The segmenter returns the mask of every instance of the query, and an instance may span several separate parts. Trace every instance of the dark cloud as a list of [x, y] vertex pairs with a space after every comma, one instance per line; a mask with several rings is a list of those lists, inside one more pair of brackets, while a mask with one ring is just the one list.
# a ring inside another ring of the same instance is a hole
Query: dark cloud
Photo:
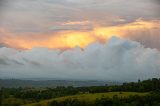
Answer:
[[9, 65], [6, 60], [7, 59], [0, 58], [0, 65]]
[[[40, 66], [40, 63], [33, 61], [31, 61], [25, 58], [22, 59], [27, 63], [32, 64], [30, 65]], [[19, 62], [18, 61], [18, 63], [19, 63]]]
[[3, 47], [9, 47], [9, 46], [3, 43], [0, 43], [0, 48]]
[[0, 0], [0, 7], [1, 11], [0, 9], [1, 12], [2, 10], [6, 5], [7, 3], [8, 5], [8, 1], [6, 0]]

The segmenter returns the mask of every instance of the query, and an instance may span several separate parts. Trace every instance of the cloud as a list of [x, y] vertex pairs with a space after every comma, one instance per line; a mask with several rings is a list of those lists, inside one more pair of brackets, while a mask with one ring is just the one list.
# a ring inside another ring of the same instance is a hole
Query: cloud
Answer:
[[34, 48], [30, 50], [20, 51], [13, 49], [4, 47], [0, 49], [0, 77], [21, 78], [56, 78], [79, 79], [83, 79], [106, 80], [129, 81], [133, 81], [139, 79], [145, 79], [155, 77], [160, 77], [160, 51], [156, 50], [157, 49], [144, 48], [144, 46], [137, 42], [129, 40], [121, 39], [117, 37], [112, 37], [109, 41], [104, 44], [101, 44], [97, 42], [89, 45], [82, 50], [81, 48], [77, 47], [65, 51], [61, 51], [56, 49], [40, 48]]
[[[54, 31], [55, 30], [60, 30], [57, 32], [51, 32], [53, 31], [47, 32], [42, 32], [44, 33], [36, 32], [32, 33], [28, 32], [22, 32], [16, 33], [12, 31], [4, 29], [5, 28], [0, 28], [0, 34], [4, 36], [0, 36], [0, 43], [6, 45], [8, 46], [6, 47], [10, 47], [18, 49], [31, 49], [34, 47], [42, 47], [53, 48], [62, 49], [73, 48], [76, 46], [81, 46], [79, 47], [84, 48], [89, 44], [98, 41], [102, 43], [103, 43], [113, 36], [113, 35], [117, 35], [118, 37], [131, 39], [132, 40], [137, 41], [141, 43], [146, 47], [152, 48], [156, 48], [160, 50], [160, 20], [146, 21], [142, 19], [139, 19], [134, 22], [119, 25], [111, 26], [94, 26], [93, 29], [88, 30], [84, 30], [90, 27], [85, 27], [83, 26], [82, 28], [76, 25], [68, 25], [56, 26], [52, 27]], [[81, 23], [79, 22], [72, 22], [68, 24], [79, 24]]]
[[90, 24], [90, 22], [88, 21], [76, 21], [72, 22], [67, 22], [61, 24], [63, 25], [83, 25]]
[[[106, 25], [104, 26], [112, 25], [114, 24], [119, 25], [119, 23], [122, 23], [132, 22], [141, 17], [150, 20], [159, 19], [159, 5], [158, 0], [140, 0], [142, 1], [136, 0], [129, 1], [123, 0], [82, 0], [78, 1], [72, 0], [39, 0], [13, 0], [1, 0], [0, 3], [1, 8], [0, 13], [1, 18], [0, 25], [10, 30], [16, 31], [31, 32], [40, 31], [38, 32], [43, 32], [47, 30], [47, 28], [58, 25], [57, 22], [79, 21], [88, 20], [96, 24], [101, 25]], [[123, 19], [126, 21], [124, 22], [123, 20], [119, 22], [118, 19]]]
[[2, 43], [0, 43], [0, 48], [3, 47], [8, 47], [6, 44]]
[[[38, 46], [42, 47], [66, 49], [67, 48], [72, 48], [77, 45], [84, 48], [87, 45], [96, 41], [105, 41], [113, 35], [119, 35], [120, 37], [129, 38], [133, 40], [138, 41], [145, 45], [147, 47], [158, 48], [160, 51], [160, 27], [155, 28], [147, 26], [151, 24], [154, 26], [160, 26], [159, 22], [151, 22], [160, 19], [159, 14], [159, 5], [158, 0], [134, 0], [130, 1], [122, 0], [79, 0], [81, 1], [73, 0], [13, 0], [0, 0], [0, 18], [1, 16], [0, 25], [0, 43], [14, 48], [21, 49], [31, 49]], [[144, 20], [138, 20], [141, 22], [135, 22], [140, 18]]]

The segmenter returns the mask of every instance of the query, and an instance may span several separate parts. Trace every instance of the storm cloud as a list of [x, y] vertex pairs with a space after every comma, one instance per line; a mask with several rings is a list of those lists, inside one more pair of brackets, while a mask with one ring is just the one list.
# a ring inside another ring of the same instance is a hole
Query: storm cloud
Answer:
[[64, 51], [56, 49], [40, 48], [34, 48], [30, 50], [20, 51], [13, 49], [4, 47], [0, 49], [0, 77], [3, 78], [7, 77], [14, 78], [60, 78], [73, 79], [77, 79], [108, 80], [126, 81], [127, 80], [134, 81], [138, 79], [145, 79], [155, 77], [160, 77], [160, 52], [156, 49], [145, 48], [144, 46], [137, 42], [116, 37], [112, 37], [109, 41], [103, 44], [97, 42], [89, 45], [83, 49], [77, 47]]

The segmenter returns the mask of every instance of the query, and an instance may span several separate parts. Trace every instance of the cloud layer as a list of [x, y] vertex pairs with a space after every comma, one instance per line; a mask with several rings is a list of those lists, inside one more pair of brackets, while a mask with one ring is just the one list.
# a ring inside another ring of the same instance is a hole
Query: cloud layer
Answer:
[[[112, 35], [116, 35], [122, 38], [128, 38], [132, 40], [137, 41], [143, 44], [145, 47], [156, 48], [160, 50], [160, 20], [146, 21], [142, 19], [139, 19], [134, 22], [120, 25], [116, 26], [109, 26], [107, 27], [97, 26], [96, 25], [94, 29], [87, 31], [88, 30], [83, 31], [77, 30], [68, 30], [66, 31], [62, 30], [58, 32], [52, 32], [44, 33], [46, 32], [41, 33], [37, 32], [35, 33], [25, 32], [18, 33], [12, 32], [3, 28], [1, 29], [0, 27], [0, 44], [3, 44], [3, 46], [12, 47], [12, 48], [21, 49], [31, 49], [34, 47], [42, 47], [53, 48], [64, 49], [73, 48], [78, 45], [82, 48], [86, 47], [89, 44], [98, 41], [102, 43], [112, 37]], [[72, 22], [62, 23], [65, 25], [72, 25], [77, 24], [79, 25], [91, 23], [88, 21], [78, 21], [76, 22]], [[58, 29], [61, 27], [54, 27], [54, 28]]]
[[160, 51], [156, 50], [157, 49], [144, 48], [144, 46], [139, 43], [134, 41], [121, 39], [117, 37], [112, 37], [109, 41], [104, 44], [96, 43], [91, 44], [84, 48], [83, 50], [78, 47], [65, 51], [61, 51], [56, 49], [38, 48], [34, 48], [30, 50], [20, 51], [13, 49], [4, 47], [0, 48], [0, 78], [8, 77], [13, 78], [53, 78], [80, 79], [109, 80], [127, 81], [130, 80], [145, 79], [155, 77], [160, 77]]
[[158, 0], [117, 0], [69, 0], [0, 0], [0, 45], [13, 48], [20, 49], [31, 49], [34, 47], [39, 47], [56, 48], [61, 49], [72, 48], [78, 45], [81, 47], [85, 47], [87, 45], [96, 41], [105, 41], [110, 38], [111, 35], [120, 35], [120, 37], [125, 36], [124, 38], [129, 38], [133, 40], [137, 41], [145, 45], [146, 47], [157, 48], [160, 50], [160, 16], [159, 12], [160, 8]]

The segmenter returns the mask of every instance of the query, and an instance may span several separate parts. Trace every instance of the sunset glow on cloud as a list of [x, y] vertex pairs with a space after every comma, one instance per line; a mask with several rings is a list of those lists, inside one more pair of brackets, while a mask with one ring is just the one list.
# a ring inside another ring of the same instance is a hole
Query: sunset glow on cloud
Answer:
[[0, 73], [0, 78], [8, 78], [32, 77], [61, 78], [98, 79], [107, 80], [105, 79], [114, 80], [136, 80], [140, 78], [144, 79], [152, 77], [158, 77], [160, 68], [160, 16], [159, 12], [160, 8], [160, 0], [1, 0], [0, 3]]
[[[158, 21], [149, 21], [151, 22], [141, 20], [137, 20], [137, 21], [132, 23], [128, 23], [123, 25], [116, 26], [104, 27], [98, 26], [100, 27], [94, 26], [96, 27], [92, 30], [88, 31], [76, 31], [72, 30], [68, 31], [61, 31], [54, 33], [48, 32], [50, 33], [19, 33], [22, 35], [15, 35], [13, 38], [13, 35], [14, 33], [8, 31], [8, 32], [4, 30], [1, 30], [1, 34], [2, 33], [7, 36], [2, 37], [1, 42], [9, 46], [10, 47], [12, 47], [20, 49], [31, 49], [35, 47], [42, 47], [53, 48], [62, 49], [73, 48], [77, 46], [79, 46], [82, 48], [86, 47], [89, 44], [97, 41], [103, 43], [113, 36], [116, 36], [124, 38], [132, 39], [137, 37], [138, 33], [142, 33], [145, 31], [150, 31], [150, 32], [155, 29], [160, 29], [160, 22]], [[70, 24], [76, 23], [77, 24], [81, 24], [78, 22], [70, 22]], [[23, 36], [27, 34], [29, 35], [29, 37], [25, 36]], [[31, 34], [34, 38], [30, 38]], [[154, 38], [154, 35], [152, 39], [156, 39], [157, 37]], [[139, 35], [141, 37], [144, 35]], [[133, 35], [129, 34], [132, 33]], [[157, 33], [156, 31], [155, 34]]]
[[144, 48], [140, 43], [129, 40], [121, 39], [117, 37], [113, 37], [103, 44], [98, 43], [94, 43], [89, 45], [85, 48], [83, 50], [77, 47], [73, 49], [67, 50], [61, 52], [60, 50], [43, 48], [34, 48], [30, 50], [19, 51], [15, 49], [7, 48], [0, 48], [0, 73], [1, 71], [0, 78], [6, 78], [10, 77], [13, 78], [55, 78], [70, 79], [93, 80], [104, 80], [131, 81], [135, 81], [140, 78], [144, 79], [152, 77], [160, 77], [160, 51], [153, 49]]
[[[127, 2], [124, 0], [112, 0], [114, 1], [106, 0], [90, 0], [82, 1], [64, 0], [60, 1], [54, 0], [49, 0], [45, 1], [41, 0], [28, 1], [22, 0], [16, 0], [14, 1], [10, 0], [0, 2], [2, 4], [0, 12], [1, 19], [0, 24], [0, 46], [12, 47], [18, 49], [31, 49], [35, 47], [42, 47], [62, 49], [73, 48], [76, 46], [80, 46], [82, 48], [86, 47], [89, 44], [97, 41], [103, 43], [105, 42], [114, 35], [120, 37], [134, 40], [139, 42], [148, 47], [160, 49], [160, 42], [159, 38], [160, 34], [160, 27], [159, 14], [157, 14], [159, 9], [158, 1], [145, 0], [139, 1], [138, 0]], [[148, 12], [144, 12], [145, 9]]]

